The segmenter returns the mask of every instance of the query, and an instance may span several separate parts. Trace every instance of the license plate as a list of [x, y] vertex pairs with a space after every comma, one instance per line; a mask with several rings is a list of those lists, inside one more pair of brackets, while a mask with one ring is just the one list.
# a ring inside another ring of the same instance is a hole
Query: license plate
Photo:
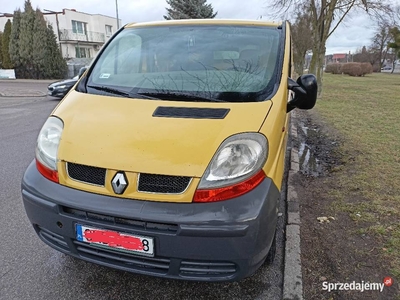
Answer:
[[154, 243], [153, 238], [149, 237], [135, 235], [117, 232], [117, 231], [108, 230], [95, 228], [83, 225], [77, 224], [76, 227], [76, 237], [78, 241], [86, 242], [97, 246], [104, 247], [109, 249], [113, 249], [125, 252], [134, 253], [142, 255], [150, 256], [154, 256]]

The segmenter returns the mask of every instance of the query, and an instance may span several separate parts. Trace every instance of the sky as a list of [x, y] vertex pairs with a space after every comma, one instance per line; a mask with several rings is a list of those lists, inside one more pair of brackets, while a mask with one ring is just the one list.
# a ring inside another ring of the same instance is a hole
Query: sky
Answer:
[[[111, 0], [107, 1], [101, 0], [50, 0], [30, 0], [34, 8], [39, 7], [41, 10], [46, 9], [56, 11], [60, 11], [64, 8], [73, 9], [83, 12], [94, 14], [101, 14], [116, 17], [116, 1], [118, 5], [119, 18], [122, 20], [122, 24], [145, 21], [163, 20], [163, 16], [166, 12], [165, 8], [167, 4], [165, 0]], [[356, 50], [369, 45], [374, 32], [374, 23], [363, 13], [359, 12], [353, 14], [345, 23], [340, 25], [339, 27], [327, 42], [327, 54], [355, 52]], [[278, 21], [279, 20], [271, 15], [270, 1], [276, 2], [272, 0], [207, 0], [212, 4], [214, 11], [218, 12], [217, 18], [240, 19], [257, 19], [261, 17], [266, 20]], [[12, 1], [4, 0], [0, 0], [0, 13], [12, 13], [18, 6], [23, 10], [24, 0], [18, 0]]]

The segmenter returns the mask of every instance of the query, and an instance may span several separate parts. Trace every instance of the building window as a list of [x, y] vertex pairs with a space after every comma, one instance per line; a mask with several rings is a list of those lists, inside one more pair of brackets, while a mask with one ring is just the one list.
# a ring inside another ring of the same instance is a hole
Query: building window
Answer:
[[112, 35], [112, 26], [108, 25], [105, 25], [105, 30], [107, 38], [108, 37]]
[[75, 48], [76, 54], [76, 58], [91, 58], [90, 48], [76, 46]]
[[72, 27], [73, 33], [85, 34], [86, 32], [85, 27], [85, 23], [77, 21], [72, 20]]

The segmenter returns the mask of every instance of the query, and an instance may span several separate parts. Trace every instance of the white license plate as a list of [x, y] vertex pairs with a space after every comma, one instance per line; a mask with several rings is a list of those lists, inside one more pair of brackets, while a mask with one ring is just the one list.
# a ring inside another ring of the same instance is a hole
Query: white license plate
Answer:
[[154, 256], [154, 242], [153, 238], [117, 232], [112, 230], [100, 229], [78, 224], [76, 224], [76, 237], [78, 241], [86, 242], [94, 245], [116, 250], [150, 256]]

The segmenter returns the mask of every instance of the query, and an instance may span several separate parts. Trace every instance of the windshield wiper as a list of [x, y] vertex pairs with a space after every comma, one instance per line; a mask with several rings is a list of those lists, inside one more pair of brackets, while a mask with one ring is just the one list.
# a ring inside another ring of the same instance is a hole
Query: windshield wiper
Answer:
[[180, 100], [191, 100], [195, 101], [212, 102], [227, 102], [225, 101], [220, 99], [202, 96], [186, 93], [178, 93], [170, 92], [172, 93], [165, 92], [167, 93], [157, 92], [140, 92], [137, 94], [145, 96], [157, 97], [159, 99], [171, 100], [175, 100], [179, 101]]
[[117, 89], [112, 88], [104, 86], [96, 86], [88, 85], [87, 87], [110, 93], [118, 95], [125, 96], [129, 97], [131, 95], [127, 92], [121, 91]]
[[87, 87], [102, 91], [108, 92], [109, 93], [126, 97], [131, 98], [139, 98], [154, 99], [159, 100], [159, 98], [146, 95], [143, 95], [139, 93], [133, 93], [112, 88], [104, 86], [100, 86], [88, 85]]

